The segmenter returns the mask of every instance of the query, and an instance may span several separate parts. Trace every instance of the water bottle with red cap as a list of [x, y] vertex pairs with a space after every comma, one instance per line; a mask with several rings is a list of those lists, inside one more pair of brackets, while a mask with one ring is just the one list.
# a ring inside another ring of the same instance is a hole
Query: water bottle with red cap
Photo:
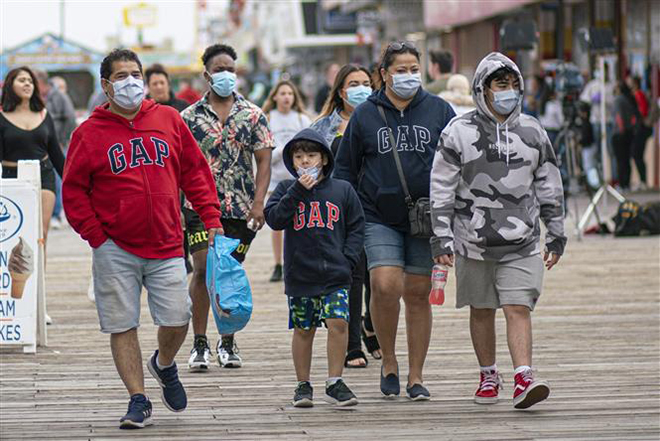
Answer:
[[441, 305], [444, 303], [445, 297], [444, 289], [446, 285], [448, 274], [448, 266], [440, 264], [435, 264], [432, 271], [432, 285], [431, 290], [429, 296], [429, 303], [433, 305]]

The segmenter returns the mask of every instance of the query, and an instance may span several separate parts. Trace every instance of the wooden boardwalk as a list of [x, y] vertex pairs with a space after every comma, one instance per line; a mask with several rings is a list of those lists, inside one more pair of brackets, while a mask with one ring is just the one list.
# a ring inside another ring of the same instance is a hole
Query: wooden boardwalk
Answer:
[[[161, 404], [156, 383], [147, 373], [146, 387], [154, 402], [154, 426], [138, 431], [121, 431], [116, 427], [127, 406], [127, 395], [113, 365], [107, 336], [100, 334], [94, 305], [85, 297], [92, 264], [89, 249], [71, 230], [52, 231], [47, 274], [48, 310], [55, 323], [48, 329], [50, 345], [32, 356], [9, 350], [0, 351], [0, 439], [166, 439], [171, 440], [200, 439], [380, 439], [600, 439], [624, 440], [660, 438], [660, 241], [658, 237], [625, 239], [589, 237], [580, 242], [573, 239], [561, 264], [546, 275], [544, 292], [534, 316], [535, 364], [540, 375], [552, 384], [551, 399], [525, 412], [512, 409], [512, 368], [506, 347], [502, 315], [498, 315], [498, 363], [505, 377], [504, 398], [495, 406], [478, 406], [472, 400], [478, 373], [468, 333], [468, 310], [454, 310], [454, 280], [449, 283], [446, 306], [434, 308], [434, 330], [424, 379], [433, 396], [431, 402], [383, 401], [378, 390], [379, 364], [372, 359], [368, 369], [347, 370], [344, 377], [360, 399], [359, 407], [343, 412], [319, 401], [314, 409], [294, 409], [289, 403], [296, 383], [290, 357], [290, 336], [282, 285], [267, 283], [272, 264], [269, 233], [260, 232], [246, 263], [253, 287], [255, 310], [251, 323], [237, 336], [245, 367], [237, 370], [221, 369], [216, 365], [206, 374], [191, 374], [185, 370], [191, 336], [177, 358], [190, 401], [185, 413], [171, 413]], [[325, 375], [325, 333], [320, 331], [313, 364], [313, 382], [320, 396]], [[140, 334], [145, 361], [155, 347], [155, 330], [144, 301]], [[398, 343], [402, 378], [405, 382], [406, 368], [404, 329], [401, 325]]]

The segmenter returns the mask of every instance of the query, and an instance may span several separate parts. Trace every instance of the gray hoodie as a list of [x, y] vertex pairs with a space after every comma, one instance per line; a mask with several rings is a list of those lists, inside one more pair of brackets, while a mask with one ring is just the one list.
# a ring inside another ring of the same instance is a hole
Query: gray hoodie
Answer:
[[540, 253], [540, 218], [547, 227], [546, 249], [562, 255], [566, 242], [563, 224], [563, 193], [561, 179], [553, 149], [545, 131], [534, 117], [521, 114], [521, 102], [501, 125], [486, 105], [484, 80], [501, 67], [510, 67], [518, 74], [522, 90], [523, 79], [516, 65], [504, 55], [494, 52], [485, 57], [478, 66], [472, 84], [472, 95], [477, 108], [452, 120], [442, 132], [433, 164], [430, 193], [434, 236], [431, 240], [433, 256], [457, 253], [464, 257], [480, 260], [508, 261]]

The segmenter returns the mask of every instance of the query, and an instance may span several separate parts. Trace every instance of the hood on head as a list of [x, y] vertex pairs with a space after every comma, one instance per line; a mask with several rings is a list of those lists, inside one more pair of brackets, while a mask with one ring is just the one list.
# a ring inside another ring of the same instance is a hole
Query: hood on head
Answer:
[[334, 167], [334, 158], [331, 150], [326, 143], [324, 137], [317, 131], [311, 128], [305, 128], [296, 134], [285, 146], [283, 152], [283, 161], [286, 167], [293, 176], [298, 177], [297, 172], [293, 164], [293, 159], [291, 153], [291, 149], [294, 143], [301, 140], [305, 140], [313, 142], [320, 145], [328, 159], [328, 163], [323, 168], [323, 175], [326, 177], [330, 176]]
[[507, 124], [517, 121], [521, 111], [522, 99], [524, 91], [524, 82], [517, 65], [510, 59], [501, 53], [497, 52], [492, 52], [482, 59], [476, 69], [472, 83], [472, 96], [479, 113], [486, 116], [497, 123], [497, 120], [486, 104], [485, 90], [487, 86], [485, 83], [486, 79], [493, 73], [498, 70], [505, 67], [511, 68], [517, 74], [520, 85], [520, 93], [521, 97], [517, 107], [509, 116], [505, 122]]

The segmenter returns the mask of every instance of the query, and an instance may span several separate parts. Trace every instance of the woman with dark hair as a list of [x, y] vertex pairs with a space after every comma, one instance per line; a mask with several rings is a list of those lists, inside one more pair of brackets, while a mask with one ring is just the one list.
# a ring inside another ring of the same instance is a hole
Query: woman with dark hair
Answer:
[[[448, 103], [422, 89], [420, 53], [410, 42], [394, 42], [386, 47], [380, 61], [379, 76], [383, 86], [354, 111], [348, 123], [338, 151], [334, 176], [348, 181], [356, 188], [365, 212], [365, 249], [371, 280], [371, 313], [383, 357], [380, 385], [382, 394], [391, 398], [400, 394], [399, 368], [395, 353], [395, 345], [401, 297], [405, 303], [409, 369], [406, 391], [410, 400], [428, 400], [431, 394], [423, 385], [423, 367], [430, 342], [432, 317], [429, 301], [430, 277], [433, 264], [428, 236], [420, 235], [412, 236], [408, 213], [409, 205], [420, 199], [429, 197], [431, 169], [436, 147], [442, 130], [455, 115]], [[408, 192], [404, 189], [396, 163], [395, 148], [397, 153]]]
[[53, 167], [61, 177], [63, 173], [64, 157], [58, 142], [54, 123], [47, 111], [41, 97], [36, 77], [28, 67], [20, 67], [10, 71], [6, 76], [2, 90], [2, 112], [0, 112], [0, 159], [2, 163], [2, 178], [17, 178], [18, 160], [40, 160], [41, 166], [43, 237], [46, 242], [50, 222], [55, 202], [55, 176]]
[[627, 84], [622, 81], [618, 81], [615, 87], [614, 110], [614, 132], [612, 137], [612, 141], [616, 157], [619, 180], [619, 184], [622, 189], [628, 190], [630, 185], [632, 146], [635, 128], [640, 121], [640, 117], [635, 98]]
[[[311, 121], [305, 112], [301, 96], [296, 86], [289, 80], [280, 80], [271, 90], [264, 104], [262, 109], [268, 119], [270, 128], [275, 144], [272, 154], [271, 163], [271, 176], [268, 193], [272, 193], [280, 182], [291, 177], [283, 161], [283, 150], [285, 146], [299, 131], [310, 126]], [[275, 266], [269, 282], [278, 282], [282, 280], [283, 276], [282, 260], [283, 256], [283, 231], [271, 231], [273, 252], [275, 260]]]
[[[372, 93], [370, 74], [366, 68], [355, 64], [347, 64], [340, 69], [319, 117], [312, 125], [324, 138], [335, 156], [351, 115], [356, 107], [365, 101]], [[367, 366], [368, 361], [361, 347], [360, 336], [362, 335], [367, 349], [375, 359], [381, 359], [381, 353], [377, 338], [375, 334], [369, 310], [370, 292], [369, 280], [366, 274], [366, 262], [364, 252], [353, 272], [352, 278], [353, 282], [349, 294], [349, 338], [345, 366], [349, 368], [362, 368]], [[365, 295], [366, 309], [364, 319], [362, 318], [363, 284], [365, 288]]]

